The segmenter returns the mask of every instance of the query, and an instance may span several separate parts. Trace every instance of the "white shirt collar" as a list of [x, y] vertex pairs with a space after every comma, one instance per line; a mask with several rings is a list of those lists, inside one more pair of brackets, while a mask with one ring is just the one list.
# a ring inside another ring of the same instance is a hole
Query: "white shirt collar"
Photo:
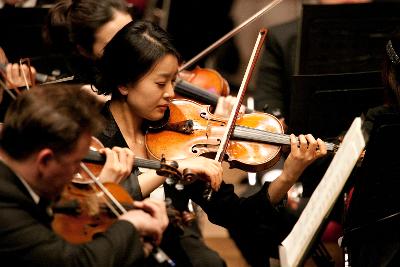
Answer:
[[40, 199], [39, 195], [35, 193], [31, 187], [23, 178], [16, 174], [16, 175], [20, 180], [26, 188], [31, 196], [35, 203], [38, 204], [40, 200]]

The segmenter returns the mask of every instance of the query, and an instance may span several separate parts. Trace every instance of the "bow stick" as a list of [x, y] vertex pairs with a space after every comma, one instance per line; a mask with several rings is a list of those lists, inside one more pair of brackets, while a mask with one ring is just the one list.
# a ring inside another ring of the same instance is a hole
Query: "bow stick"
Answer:
[[[253, 72], [256, 62], [258, 58], [267, 33], [267, 29], [263, 28], [259, 32], [256, 42], [254, 47], [242, 81], [240, 88], [236, 97], [237, 99], [232, 110], [228, 121], [226, 127], [226, 129], [222, 138], [216, 155], [215, 160], [222, 162], [227, 149], [228, 143], [236, 124], [236, 122], [244, 96]], [[206, 192], [206, 196], [207, 200], [210, 200], [213, 192], [209, 183]]]

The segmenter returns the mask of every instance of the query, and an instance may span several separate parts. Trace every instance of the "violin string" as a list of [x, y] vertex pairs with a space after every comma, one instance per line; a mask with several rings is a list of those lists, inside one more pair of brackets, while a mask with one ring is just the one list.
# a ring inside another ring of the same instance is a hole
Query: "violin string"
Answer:
[[[285, 134], [279, 133], [275, 133], [259, 129], [256, 129], [243, 126], [236, 126], [234, 132], [234, 136], [240, 137], [243, 138], [248, 138], [248, 136], [255, 139], [256, 140], [260, 140], [268, 142], [275, 143], [290, 145], [290, 136]], [[332, 143], [329, 143], [325, 142], [326, 145], [328, 150], [334, 150], [334, 149], [336, 145]], [[299, 139], [296, 136], [297, 140]]]
[[[280, 133], [275, 133], [258, 129], [251, 128], [242, 126], [239, 126], [239, 132], [243, 130], [244, 136], [252, 135], [259, 139], [266, 141], [290, 145], [290, 135], [288, 135]], [[335, 144], [331, 143], [325, 142], [326, 145], [328, 150], [334, 150], [336, 146]], [[296, 139], [298, 140], [297, 136]]]

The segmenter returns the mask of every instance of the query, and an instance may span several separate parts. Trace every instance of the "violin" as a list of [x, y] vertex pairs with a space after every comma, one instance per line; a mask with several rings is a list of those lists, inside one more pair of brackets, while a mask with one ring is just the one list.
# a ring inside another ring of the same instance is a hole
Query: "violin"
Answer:
[[[54, 218], [52, 222], [52, 228], [54, 232], [61, 236], [67, 241], [74, 244], [79, 244], [88, 242], [93, 239], [94, 235], [106, 231], [117, 219], [118, 216], [124, 212], [120, 210], [120, 204], [126, 211], [134, 209], [133, 200], [124, 188], [117, 184], [113, 183], [103, 183], [103, 185], [110, 194], [117, 200], [118, 204], [109, 199], [108, 195], [95, 185], [91, 183], [84, 184], [72, 182], [65, 187], [60, 199], [56, 204], [51, 207], [54, 214]], [[167, 210], [167, 214], [171, 224], [182, 229], [184, 225], [188, 223], [180, 213], [171, 205], [170, 201], [166, 200]]]
[[[170, 115], [168, 123], [160, 129], [151, 129], [146, 133], [145, 140], [147, 149], [153, 158], [160, 158], [162, 154], [171, 159], [177, 160], [201, 155], [209, 157], [215, 154], [220, 144], [221, 138], [225, 130], [226, 119], [218, 117], [212, 114], [209, 106], [199, 104], [193, 101], [187, 100], [173, 100], [170, 105]], [[282, 145], [290, 145], [290, 136], [283, 133], [283, 128], [279, 120], [272, 115], [258, 112], [248, 114], [240, 115], [235, 124], [234, 130], [230, 139], [225, 156], [231, 167], [240, 169], [251, 172], [258, 172], [272, 167], [279, 159]], [[328, 151], [337, 151], [337, 145], [330, 143], [326, 143]]]
[[[89, 242], [96, 233], [100, 233], [105, 231], [116, 221], [118, 214], [114, 214], [116, 207], [99, 188], [89, 182], [85, 184], [72, 182], [65, 187], [60, 199], [52, 208], [54, 214], [54, 218], [52, 222], [52, 228], [54, 232], [61, 236], [67, 241], [74, 244], [79, 244]], [[114, 183], [104, 183], [105, 188], [114, 196], [117, 197], [118, 202], [127, 210], [133, 209], [133, 200], [127, 192], [120, 186]]]
[[[92, 181], [85, 183], [74, 183], [73, 181], [65, 187], [60, 199], [52, 208], [54, 214], [54, 218], [51, 225], [54, 232], [62, 237], [67, 241], [74, 244], [79, 244], [91, 241], [96, 234], [106, 231], [117, 219], [121, 215], [134, 208], [133, 198], [120, 186], [114, 183], [100, 183], [87, 166], [81, 163], [81, 168], [91, 177]], [[152, 254], [158, 263], [166, 263], [170, 266], [175, 266], [174, 262], [159, 248], [150, 240], [153, 246]], [[182, 227], [181, 216], [171, 205], [167, 205], [168, 216], [171, 222], [177, 224]]]

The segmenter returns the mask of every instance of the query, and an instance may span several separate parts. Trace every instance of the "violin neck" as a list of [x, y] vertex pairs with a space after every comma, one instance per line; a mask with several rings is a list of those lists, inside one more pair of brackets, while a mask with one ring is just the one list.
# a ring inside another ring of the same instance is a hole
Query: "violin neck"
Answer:
[[157, 170], [161, 168], [161, 164], [160, 161], [147, 159], [139, 158], [136, 157], [134, 160], [134, 167], [144, 168], [153, 169]]
[[216, 107], [218, 100], [219, 96], [208, 91], [207, 90], [192, 84], [183, 80], [178, 80], [180, 81], [177, 81], [174, 89], [176, 93], [186, 98], [193, 99], [202, 103]]
[[[161, 168], [161, 165], [160, 161], [147, 159], [139, 158], [135, 158], [134, 161], [133, 167], [135, 167], [153, 169], [157, 170]], [[83, 160], [83, 162], [89, 163], [100, 164], [104, 164], [106, 159], [105, 155], [99, 153], [98, 151], [90, 150]]]
[[[290, 135], [279, 133], [275, 133], [258, 129], [251, 128], [243, 126], [236, 126], [233, 133], [233, 137], [236, 139], [258, 142], [262, 142], [270, 144], [287, 145], [291, 145]], [[332, 151], [332, 152], [337, 150], [337, 144], [329, 143], [325, 142], [328, 151]]]

